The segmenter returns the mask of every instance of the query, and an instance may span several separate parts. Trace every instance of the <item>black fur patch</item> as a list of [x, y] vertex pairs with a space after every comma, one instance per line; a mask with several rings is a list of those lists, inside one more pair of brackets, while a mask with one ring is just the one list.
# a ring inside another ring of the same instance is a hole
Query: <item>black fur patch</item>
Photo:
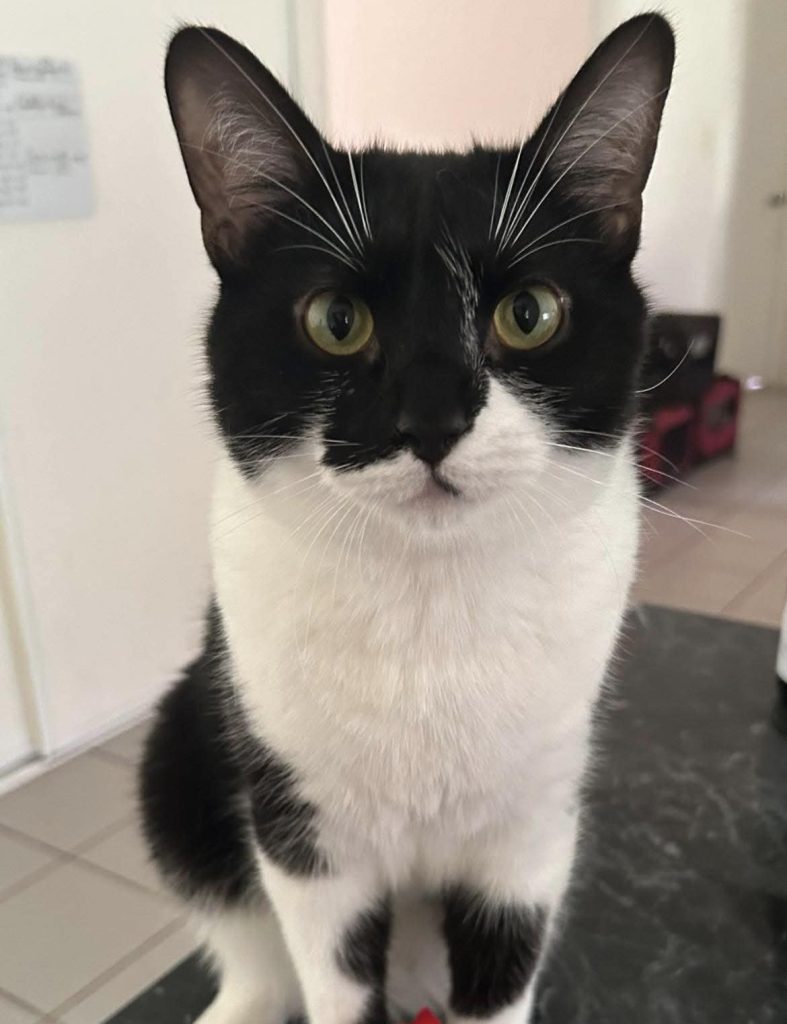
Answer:
[[222, 709], [225, 703], [213, 669], [221, 654], [220, 626], [215, 611], [210, 611], [204, 653], [184, 671], [183, 675], [160, 703], [155, 724], [149, 736], [140, 768], [140, 798], [144, 831], [155, 862], [172, 887], [184, 897], [207, 898], [233, 904], [258, 894], [254, 858], [241, 806], [244, 781], [236, 753], [226, 739]]
[[371, 990], [360, 1024], [384, 1024], [387, 1020], [385, 992], [385, 981], [387, 970], [387, 957], [391, 931], [392, 915], [390, 899], [382, 899], [372, 909], [362, 912], [347, 930], [337, 956], [340, 969], [359, 983], [370, 986]]
[[230, 904], [261, 897], [252, 834], [272, 861], [287, 870], [300, 875], [322, 873], [328, 868], [324, 857], [317, 848], [313, 806], [298, 798], [292, 771], [268, 749], [252, 738], [224, 670], [225, 650], [219, 613], [210, 609], [203, 652], [161, 701], [140, 768], [139, 791], [144, 831], [155, 863], [172, 888], [185, 898], [209, 899]]
[[371, 993], [364, 1009], [363, 1014], [358, 1024], [388, 1024], [388, 1015], [385, 991], [383, 987], [376, 987]]
[[324, 874], [329, 870], [327, 860], [316, 844], [317, 834], [314, 822], [315, 808], [297, 796], [292, 770], [269, 750], [260, 744], [256, 744], [248, 772], [254, 830], [258, 843], [270, 860], [290, 873], [304, 876]]
[[514, 904], [497, 907], [487, 904], [482, 895], [461, 885], [447, 891], [444, 897], [444, 933], [448, 946], [452, 985], [451, 1008], [458, 1015], [481, 1018], [490, 1016], [509, 1005], [522, 995], [532, 975], [543, 939], [545, 916], [541, 909]]
[[338, 956], [339, 967], [348, 975], [361, 983], [373, 985], [378, 984], [385, 978], [387, 959], [387, 953], [391, 930], [392, 914], [390, 900], [382, 899], [372, 909], [362, 912], [346, 932]]

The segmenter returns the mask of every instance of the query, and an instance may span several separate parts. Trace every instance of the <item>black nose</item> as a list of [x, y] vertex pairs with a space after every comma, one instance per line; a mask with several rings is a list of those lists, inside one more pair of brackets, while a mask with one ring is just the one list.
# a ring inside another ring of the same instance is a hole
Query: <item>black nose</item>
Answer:
[[461, 411], [457, 410], [440, 416], [418, 416], [404, 410], [398, 418], [396, 426], [400, 438], [413, 452], [418, 457], [433, 467], [444, 458], [459, 439], [469, 428], [469, 422]]

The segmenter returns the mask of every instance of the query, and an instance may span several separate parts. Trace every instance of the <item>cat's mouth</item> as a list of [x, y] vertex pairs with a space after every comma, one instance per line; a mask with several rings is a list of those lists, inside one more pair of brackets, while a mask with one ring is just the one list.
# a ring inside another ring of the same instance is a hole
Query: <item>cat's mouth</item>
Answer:
[[431, 472], [431, 476], [427, 483], [427, 487], [435, 486], [441, 491], [449, 495], [456, 497], [460, 496], [461, 492], [459, 488], [440, 473], [437, 468], [433, 468]]
[[425, 480], [422, 488], [412, 496], [411, 500], [415, 503], [440, 504], [447, 503], [461, 497], [461, 490], [443, 475], [437, 468], [432, 468]]

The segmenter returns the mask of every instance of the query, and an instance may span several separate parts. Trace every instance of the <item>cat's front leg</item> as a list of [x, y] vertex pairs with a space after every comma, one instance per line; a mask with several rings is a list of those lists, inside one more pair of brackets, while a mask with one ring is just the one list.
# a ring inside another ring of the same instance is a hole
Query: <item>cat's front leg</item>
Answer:
[[468, 851], [461, 874], [449, 882], [444, 891], [444, 934], [448, 948], [451, 985], [449, 1022], [463, 1024], [481, 1019], [498, 1024], [529, 1024], [533, 1019], [536, 979], [555, 918], [567, 885], [575, 848], [576, 820], [567, 814], [555, 823], [554, 831], [541, 840], [533, 827], [508, 829], [503, 836]]
[[301, 985], [309, 1024], [386, 1024], [385, 993], [385, 970], [391, 923], [390, 902], [372, 870], [360, 869], [310, 875], [289, 873], [262, 854], [260, 860], [264, 885], [277, 913]]

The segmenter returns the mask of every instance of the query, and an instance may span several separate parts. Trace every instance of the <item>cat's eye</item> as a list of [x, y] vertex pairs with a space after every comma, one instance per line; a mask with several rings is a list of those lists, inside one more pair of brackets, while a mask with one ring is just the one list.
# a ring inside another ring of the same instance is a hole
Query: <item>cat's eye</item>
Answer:
[[563, 318], [563, 303], [558, 293], [547, 285], [534, 284], [506, 296], [498, 304], [493, 315], [494, 326], [501, 343], [510, 348], [527, 351], [539, 348], [551, 339], [560, 328]]
[[304, 324], [310, 339], [323, 351], [339, 356], [352, 355], [364, 349], [372, 338], [374, 323], [369, 307], [360, 298], [331, 291], [324, 291], [311, 298], [305, 311]]

